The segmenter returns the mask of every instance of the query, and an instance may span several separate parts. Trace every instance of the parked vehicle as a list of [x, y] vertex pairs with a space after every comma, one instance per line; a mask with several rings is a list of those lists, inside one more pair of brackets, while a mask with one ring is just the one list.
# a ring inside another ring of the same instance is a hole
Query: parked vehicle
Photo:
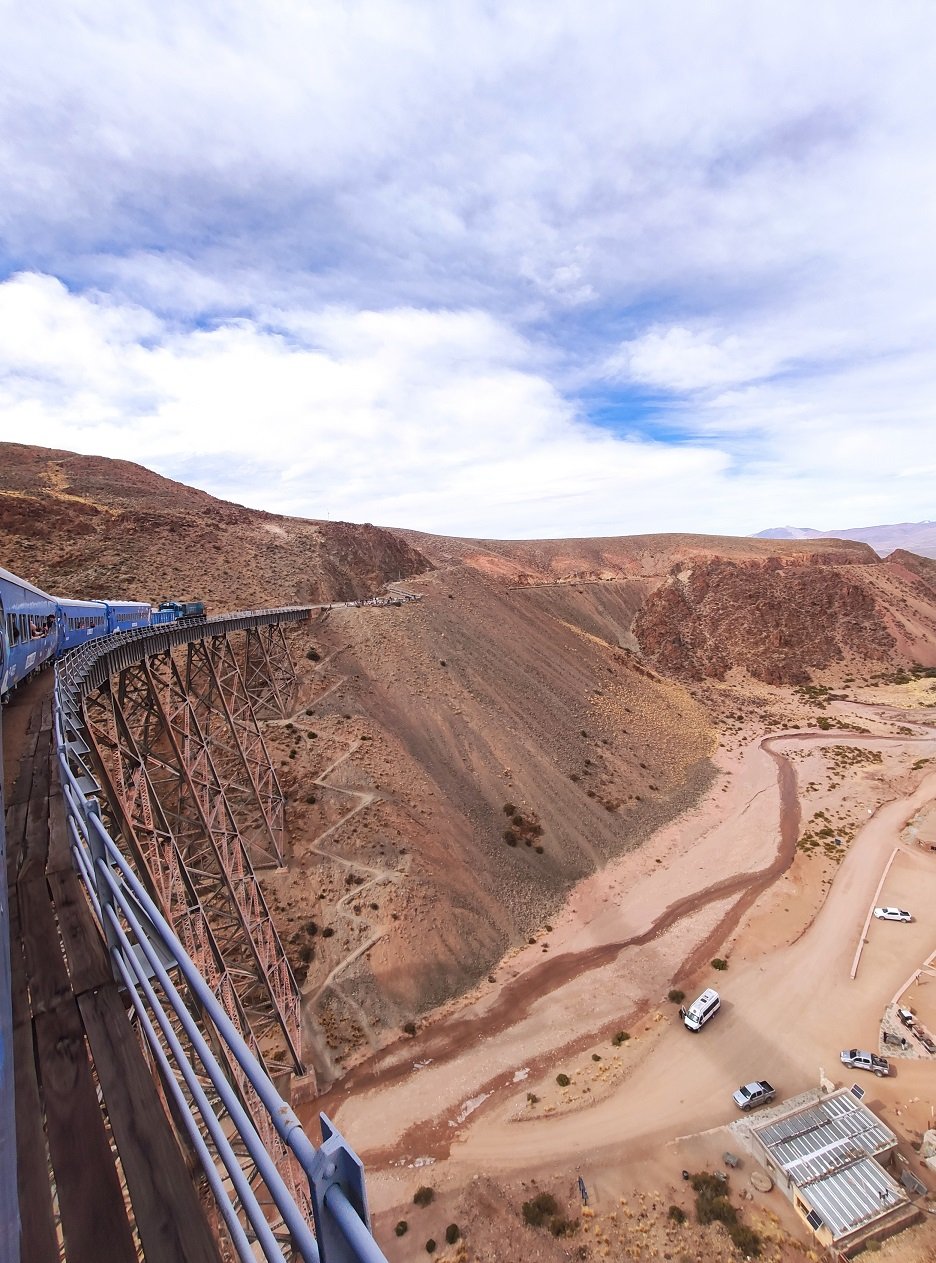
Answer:
[[913, 919], [910, 913], [902, 909], [891, 907], [876, 907], [874, 910], [874, 916], [879, 919], [908, 923], [912, 921]]
[[688, 1008], [680, 1011], [686, 1028], [693, 1032], [698, 1032], [704, 1024], [710, 1020], [720, 1008], [720, 997], [714, 989], [706, 989]]
[[872, 1072], [879, 1077], [886, 1077], [890, 1072], [889, 1062], [885, 1058], [864, 1050], [852, 1049], [840, 1052], [840, 1059], [842, 1063], [852, 1068], [866, 1070]]
[[746, 1111], [769, 1102], [775, 1098], [776, 1090], [767, 1080], [762, 1081], [755, 1081], [741, 1086], [733, 1095], [733, 1100], [739, 1108]]

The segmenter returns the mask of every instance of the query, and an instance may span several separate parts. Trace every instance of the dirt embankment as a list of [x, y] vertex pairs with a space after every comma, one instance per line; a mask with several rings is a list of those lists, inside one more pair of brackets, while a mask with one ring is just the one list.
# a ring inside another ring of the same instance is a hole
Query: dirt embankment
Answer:
[[[715, 733], [704, 711], [681, 686], [655, 675], [616, 642], [624, 635], [627, 603], [583, 601], [581, 629], [564, 599], [552, 610], [545, 592], [509, 592], [464, 567], [415, 581], [424, 599], [395, 608], [335, 609], [311, 631], [317, 662], [299, 655], [306, 684], [292, 726], [272, 730], [291, 804], [292, 872], [277, 879], [272, 895], [285, 938], [310, 954], [305, 984], [323, 1079], [333, 1078], [352, 1052], [378, 1043], [383, 1031], [475, 984], [508, 951], [539, 929], [575, 882], [631, 848], [695, 799], [710, 779]], [[314, 944], [302, 941], [302, 926], [311, 915], [317, 922]], [[364, 942], [369, 951], [348, 960]]]

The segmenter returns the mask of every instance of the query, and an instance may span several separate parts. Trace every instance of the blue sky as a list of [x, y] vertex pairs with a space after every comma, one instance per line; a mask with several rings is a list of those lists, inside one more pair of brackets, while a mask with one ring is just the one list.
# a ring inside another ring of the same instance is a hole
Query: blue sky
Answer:
[[785, 3], [774, 12], [736, 0], [698, 4], [349, 0], [126, 4], [52, 1], [39, 6], [0, 1], [0, 437], [139, 461], [163, 473], [258, 508], [469, 535], [539, 537], [677, 530], [743, 534], [781, 523], [830, 528], [935, 517], [936, 328], [936, 52], [930, 4]]

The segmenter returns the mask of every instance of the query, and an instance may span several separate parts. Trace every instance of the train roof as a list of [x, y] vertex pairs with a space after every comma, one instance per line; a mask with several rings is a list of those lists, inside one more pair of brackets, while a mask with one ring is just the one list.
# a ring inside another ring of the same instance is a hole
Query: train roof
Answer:
[[58, 597], [53, 597], [57, 604], [64, 608], [73, 609], [89, 609], [100, 610], [105, 604], [103, 601], [97, 600], [90, 601], [77, 599]]
[[30, 582], [0, 567], [0, 580], [5, 580], [17, 585], [34, 594], [49, 600], [56, 600], [46, 592]]

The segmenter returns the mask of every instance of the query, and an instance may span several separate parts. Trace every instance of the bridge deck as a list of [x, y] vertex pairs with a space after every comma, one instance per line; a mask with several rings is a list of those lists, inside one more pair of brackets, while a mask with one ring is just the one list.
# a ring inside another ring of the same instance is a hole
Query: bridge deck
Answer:
[[21, 1223], [20, 1257], [26, 1263], [83, 1263], [180, 1260], [218, 1263], [220, 1256], [189, 1171], [113, 977], [101, 937], [72, 865], [52, 744], [50, 675], [20, 691], [8, 710], [29, 707], [28, 722], [10, 725], [24, 731], [18, 775], [6, 800], [7, 878], [9, 895], [17, 1170]]

